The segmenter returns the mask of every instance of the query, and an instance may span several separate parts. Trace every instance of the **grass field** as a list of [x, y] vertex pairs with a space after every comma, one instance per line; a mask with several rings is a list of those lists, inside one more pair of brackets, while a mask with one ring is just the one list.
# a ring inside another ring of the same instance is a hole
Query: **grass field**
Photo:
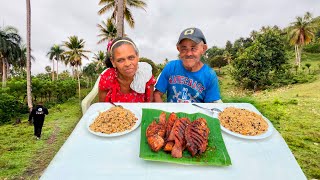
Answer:
[[[247, 102], [251, 103], [271, 121], [276, 129], [281, 133], [308, 179], [320, 179], [320, 85], [320, 78], [318, 73], [317, 79], [311, 83], [292, 85], [276, 89], [272, 89], [256, 92], [246, 91], [238, 88], [228, 75], [220, 77], [222, 98], [224, 102]], [[28, 124], [26, 115], [23, 119], [21, 124], [15, 125], [9, 124], [0, 126], [0, 179], [38, 179], [42, 172], [50, 162], [72, 131], [76, 124], [82, 116], [78, 99], [74, 98], [63, 104], [50, 109], [44, 125], [42, 139], [38, 141], [33, 138], [33, 127]], [[301, 63], [311, 62], [316, 72], [320, 61], [320, 55], [306, 54]]]
[[49, 109], [49, 114], [45, 120], [41, 140], [36, 140], [33, 134], [33, 126], [29, 125], [26, 115], [22, 120], [22, 123], [17, 125], [8, 124], [6, 125], [0, 126], [0, 179], [38, 179], [41, 173], [48, 165], [56, 153], [68, 137], [81, 117], [82, 115], [80, 108], [78, 99], [74, 98], [65, 103], [54, 108]]
[[275, 128], [279, 131], [293, 153], [303, 171], [308, 178], [309, 179], [320, 179], [320, 98], [320, 77], [315, 81], [311, 83], [295, 85], [272, 90], [267, 90], [253, 93], [234, 88], [231, 84], [229, 77], [225, 77], [222, 81], [221, 90], [224, 102], [246, 102], [251, 103], [272, 122]]

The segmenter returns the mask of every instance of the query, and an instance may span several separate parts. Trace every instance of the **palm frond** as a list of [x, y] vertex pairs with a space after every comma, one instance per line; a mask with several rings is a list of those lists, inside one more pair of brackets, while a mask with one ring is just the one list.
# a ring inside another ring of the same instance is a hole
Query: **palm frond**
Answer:
[[134, 28], [135, 22], [132, 16], [132, 15], [131, 11], [127, 8], [125, 8], [124, 16], [128, 24], [131, 28]]

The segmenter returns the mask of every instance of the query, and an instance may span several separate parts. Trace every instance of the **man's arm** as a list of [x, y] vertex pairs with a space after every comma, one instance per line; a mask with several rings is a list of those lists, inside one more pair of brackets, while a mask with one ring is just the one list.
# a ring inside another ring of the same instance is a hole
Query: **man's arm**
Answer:
[[153, 88], [154, 90], [154, 85], [150, 85], [150, 90], [149, 88], [150, 92], [150, 102], [153, 102], [154, 100], [154, 95]]
[[153, 94], [154, 96], [154, 102], [163, 102], [162, 98], [163, 94], [163, 93], [157, 90], [155, 90]]
[[45, 111], [44, 111], [47, 116], [49, 113], [47, 108], [45, 108]]
[[29, 115], [29, 118], [28, 120], [30, 123], [33, 117], [33, 112], [35, 111], [32, 110]]

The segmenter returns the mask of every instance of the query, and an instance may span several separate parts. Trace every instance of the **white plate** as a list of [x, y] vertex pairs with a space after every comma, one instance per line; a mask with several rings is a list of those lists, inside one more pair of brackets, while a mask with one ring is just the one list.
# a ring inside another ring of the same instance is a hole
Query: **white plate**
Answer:
[[125, 108], [129, 110], [133, 113], [134, 113], [137, 118], [138, 118], [135, 125], [129, 130], [123, 131], [123, 132], [108, 134], [99, 132], [95, 132], [90, 129], [90, 126], [94, 121], [99, 114], [99, 112], [103, 112], [107, 110], [112, 107], [114, 106], [110, 104], [107, 104], [105, 110], [102, 110], [93, 114], [90, 116], [89, 116], [87, 124], [87, 128], [89, 132], [95, 135], [105, 137], [111, 137], [120, 136], [131, 132], [136, 129], [140, 125], [142, 117], [141, 115], [142, 113], [142, 109], [140, 108], [135, 107], [128, 105], [121, 105]]
[[234, 136], [245, 139], [254, 139], [252, 140], [263, 139], [269, 137], [271, 134], [272, 136], [273, 130], [273, 126], [271, 122], [266, 118], [263, 116], [262, 116], [265, 121], [266, 121], [268, 125], [268, 129], [265, 133], [255, 136], [250, 136], [244, 135], [237, 133], [231, 131], [221, 125], [220, 125], [222, 130], [227, 133]]

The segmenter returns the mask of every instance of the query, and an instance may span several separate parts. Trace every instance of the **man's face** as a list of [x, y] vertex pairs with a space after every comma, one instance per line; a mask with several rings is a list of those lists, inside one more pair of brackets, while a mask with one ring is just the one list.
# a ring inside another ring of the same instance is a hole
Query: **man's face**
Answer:
[[177, 48], [180, 53], [180, 57], [182, 61], [185, 68], [190, 71], [195, 71], [199, 70], [199, 67], [201, 67], [202, 63], [200, 60], [202, 54], [203, 55], [207, 49], [207, 44], [206, 46], [203, 42], [197, 43], [189, 39], [183, 39], [177, 46]]

